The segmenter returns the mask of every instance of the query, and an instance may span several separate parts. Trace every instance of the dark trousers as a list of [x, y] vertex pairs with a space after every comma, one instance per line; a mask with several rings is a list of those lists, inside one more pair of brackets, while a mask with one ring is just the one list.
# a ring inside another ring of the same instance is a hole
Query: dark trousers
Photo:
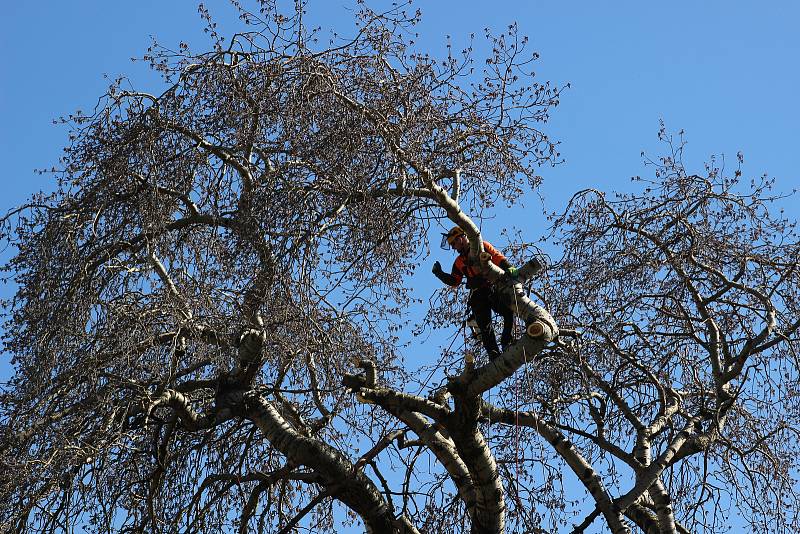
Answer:
[[512, 341], [513, 311], [500, 301], [491, 287], [481, 287], [473, 290], [468, 302], [470, 306], [481, 333], [481, 338], [483, 345], [490, 357], [494, 357], [500, 353], [492, 323], [492, 310], [503, 317], [503, 330], [501, 336], [501, 342], [504, 347]]

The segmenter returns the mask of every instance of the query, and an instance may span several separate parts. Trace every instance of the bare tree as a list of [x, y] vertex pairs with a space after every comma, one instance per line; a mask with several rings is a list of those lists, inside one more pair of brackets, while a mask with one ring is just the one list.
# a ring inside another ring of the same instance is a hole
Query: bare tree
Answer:
[[[493, 51], [476, 72], [471, 48], [439, 60], [414, 52], [406, 42], [419, 16], [400, 5], [383, 14], [361, 8], [356, 38], [318, 45], [319, 33], [303, 27], [303, 5], [287, 16], [266, 0], [252, 13], [237, 5], [248, 30], [223, 40], [206, 12], [213, 48], [208, 54], [154, 47], [147, 57], [169, 85], [160, 96], [125, 88], [118, 79], [91, 114], [70, 117], [73, 133], [52, 195], [40, 195], [3, 218], [3, 236], [18, 251], [5, 267], [20, 288], [6, 307], [5, 350], [14, 355], [15, 377], [2, 391], [0, 422], [0, 525], [14, 531], [66, 532], [78, 525], [98, 531], [289, 532], [303, 525], [317, 532], [335, 532], [341, 521], [362, 525], [369, 532], [478, 532], [584, 530], [600, 515], [613, 532], [724, 531], [728, 506], [735, 506], [754, 527], [796, 529], [797, 417], [798, 242], [793, 225], [770, 213], [768, 183], [755, 183], [745, 193], [712, 164], [703, 177], [686, 174], [680, 162], [681, 146], [658, 164], [655, 181], [640, 193], [612, 199], [595, 190], [578, 193], [552, 230], [565, 255], [545, 272], [526, 243], [515, 244], [521, 274], [514, 280], [485, 260], [480, 264], [524, 327], [518, 341], [490, 364], [444, 355], [432, 369], [443, 381], [435, 386], [404, 369], [398, 336], [413, 306], [408, 277], [427, 256], [427, 235], [444, 218], [464, 228], [479, 259], [481, 238], [474, 216], [539, 184], [536, 167], [559, 158], [554, 143], [540, 131], [561, 90], [532, 80], [532, 54], [515, 28], [489, 39]], [[457, 316], [454, 295], [442, 291], [420, 332]], [[539, 279], [538, 306], [524, 287]], [[562, 480], [572, 477], [584, 489], [567, 489]]]
[[[642, 193], [618, 195], [612, 199], [597, 191], [579, 192], [553, 227], [566, 250], [552, 277], [557, 313], [585, 330], [568, 370], [567, 396], [543, 398], [534, 413], [550, 416], [554, 429], [570, 437], [579, 449], [610, 462], [606, 473], [594, 472], [602, 480], [616, 480], [615, 507], [646, 532], [721, 531], [728, 527], [732, 507], [758, 532], [795, 532], [798, 528], [797, 458], [798, 418], [798, 328], [800, 321], [797, 225], [770, 211], [772, 182], [763, 178], [741, 188], [739, 166], [729, 178], [712, 159], [703, 176], [687, 174], [682, 163], [684, 139], [675, 140], [662, 129], [659, 136], [669, 144], [669, 155], [656, 162], [655, 180], [645, 181]], [[606, 513], [599, 501], [595, 513]], [[619, 467], [630, 473], [619, 478]]]

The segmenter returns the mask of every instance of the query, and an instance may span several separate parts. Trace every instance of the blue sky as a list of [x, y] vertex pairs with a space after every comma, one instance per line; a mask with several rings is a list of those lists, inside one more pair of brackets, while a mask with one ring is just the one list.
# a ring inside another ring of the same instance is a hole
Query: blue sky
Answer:
[[[525, 1], [421, 0], [414, 4], [423, 10], [420, 47], [441, 52], [445, 35], [451, 35], [457, 49], [472, 31], [479, 35], [486, 26], [500, 30], [515, 20], [541, 56], [536, 70], [540, 79], [570, 85], [545, 131], [560, 141], [565, 163], [555, 168], [543, 168], [545, 208], [560, 209], [573, 192], [586, 187], [625, 190], [631, 176], [652, 172], [642, 165], [641, 151], [657, 157], [662, 150], [655, 136], [662, 118], [670, 131], [686, 130], [688, 170], [700, 173], [709, 154], [723, 154], [732, 165], [739, 150], [745, 154], [744, 177], [768, 174], [776, 179], [779, 192], [800, 188], [800, 104], [797, 96], [800, 92], [800, 3], [787, 0], [770, 2], [676, 0], [672, 2]], [[53, 119], [78, 109], [90, 110], [109, 83], [103, 76], [129, 75], [135, 87], [157, 93], [156, 79], [142, 63], [131, 63], [130, 58], [144, 54], [152, 35], [168, 46], [187, 40], [196, 51], [204, 48], [203, 28], [193, 1], [140, 0], [136, 3], [89, 0], [2, 1], [0, 43], [0, 153], [1, 211], [21, 203], [33, 192], [51, 187], [48, 176], [37, 176], [32, 170], [56, 164], [68, 131], [51, 123]], [[351, 28], [352, 0], [311, 0], [309, 21], [348, 32]], [[534, 238], [546, 230], [538, 198], [531, 197], [523, 219], [514, 221]], [[208, 0], [207, 7], [221, 18], [224, 34], [232, 12], [224, 0]], [[497, 241], [502, 218], [484, 227], [486, 238]], [[0, 357], [0, 378], [9, 377], [8, 354]], [[435, 249], [433, 256], [446, 264], [453, 257]], [[800, 208], [787, 202], [788, 214], [798, 219]], [[0, 286], [0, 295], [8, 297], [12, 288]]]
[[[628, 177], [644, 172], [640, 152], [659, 153], [656, 132], [661, 118], [670, 130], [687, 132], [689, 161], [697, 168], [712, 153], [733, 157], [740, 150], [745, 153], [746, 174], [770, 173], [787, 189], [800, 185], [797, 149], [800, 106], [795, 95], [800, 93], [800, 34], [795, 30], [800, 17], [800, 4], [788, 1], [759, 4], [741, 1], [667, 2], [554, 2], [421, 0], [415, 4], [422, 9], [421, 47], [441, 51], [445, 35], [451, 35], [457, 45], [486, 26], [498, 29], [515, 20], [541, 55], [537, 71], [540, 78], [573, 85], [554, 114], [547, 132], [561, 140], [566, 164], [554, 169], [543, 169], [548, 207], [559, 208], [562, 196], [587, 185], [624, 188]], [[128, 74], [139, 88], [153, 89], [155, 80], [142, 63], [132, 64], [129, 58], [143, 54], [152, 34], [169, 46], [183, 39], [201, 50], [204, 40], [195, 2], [142, 0], [135, 4], [95, 0], [20, 2], [4, 1], [0, 50], [4, 59], [0, 74], [0, 157], [2, 161], [3, 209], [18, 203], [34, 190], [49, 188], [47, 177], [36, 177], [31, 170], [54, 164], [66, 139], [66, 129], [51, 125], [52, 119], [77, 109], [91, 108], [108, 83], [102, 75]], [[310, 21], [346, 31], [352, 27], [348, 10], [353, 0], [315, 0], [309, 6]], [[225, 22], [231, 22], [231, 10], [224, 0], [206, 3]]]
[[[439, 49], [448, 33], [457, 45], [471, 32], [481, 33], [483, 27], [501, 28], [515, 20], [542, 56], [537, 71], [541, 78], [572, 85], [550, 123], [549, 133], [560, 139], [567, 164], [553, 170], [543, 169], [542, 174], [561, 191], [571, 191], [586, 184], [623, 186], [629, 176], [643, 172], [640, 151], [658, 152], [655, 134], [662, 117], [670, 130], [687, 130], [690, 161], [700, 164], [709, 153], [732, 155], [744, 151], [747, 172], [772, 174], [788, 189], [800, 185], [797, 150], [800, 106], [795, 95], [800, 94], [800, 33], [795, 30], [800, 17], [800, 4], [790, 1], [763, 3], [737, 1], [669, 2], [582, 2], [421, 0], [415, 4], [423, 10], [421, 47]], [[89, 109], [108, 84], [102, 75], [128, 74], [140, 86], [152, 88], [154, 79], [141, 63], [131, 65], [130, 58], [144, 53], [152, 34], [168, 45], [183, 39], [202, 49], [202, 27], [193, 1], [108, 2], [97, 0], [18, 2], [4, 0], [0, 50], [4, 59], [0, 74], [0, 156], [2, 160], [3, 208], [16, 204], [37, 188], [47, 188], [47, 178], [34, 177], [32, 169], [54, 164], [65, 141], [66, 131], [51, 124], [51, 119], [78, 108]], [[352, 7], [352, 0], [311, 1], [309, 19], [346, 30], [352, 27], [347, 9]], [[214, 0], [206, 5], [226, 21], [232, 13], [224, 0]]]

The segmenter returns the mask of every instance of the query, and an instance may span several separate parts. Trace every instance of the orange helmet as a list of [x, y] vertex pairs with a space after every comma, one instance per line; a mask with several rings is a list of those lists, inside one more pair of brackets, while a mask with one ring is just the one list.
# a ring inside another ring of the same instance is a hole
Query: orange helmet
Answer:
[[452, 246], [458, 236], [465, 235], [465, 231], [457, 226], [455, 226], [447, 232], [442, 234], [443, 236], [441, 243], [441, 248], [446, 249]]

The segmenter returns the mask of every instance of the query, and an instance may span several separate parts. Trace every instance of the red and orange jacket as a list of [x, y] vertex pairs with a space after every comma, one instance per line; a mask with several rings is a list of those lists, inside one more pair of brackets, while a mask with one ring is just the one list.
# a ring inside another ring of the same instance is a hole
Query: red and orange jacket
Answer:
[[[467, 279], [467, 288], [474, 289], [489, 286], [489, 282], [481, 273], [480, 267], [477, 263], [472, 261], [469, 257], [469, 253], [458, 255], [454, 262], [451, 273], [454, 283], [450, 284], [454, 287], [458, 286], [465, 275]], [[483, 241], [483, 247], [485, 252], [491, 254], [491, 261], [499, 267], [504, 268], [508, 263], [504, 255], [487, 241]]]

